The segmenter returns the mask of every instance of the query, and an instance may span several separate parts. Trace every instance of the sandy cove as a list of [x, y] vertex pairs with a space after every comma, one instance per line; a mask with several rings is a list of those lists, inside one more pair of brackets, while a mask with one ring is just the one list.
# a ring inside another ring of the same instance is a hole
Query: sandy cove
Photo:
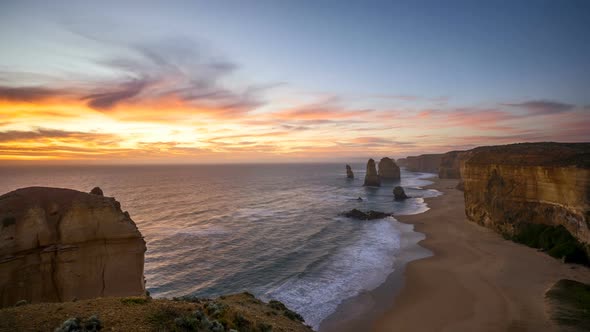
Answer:
[[[383, 285], [374, 290], [363, 293], [342, 303], [334, 314], [323, 322], [320, 328], [322, 332], [342, 331], [351, 332], [373, 331], [377, 332], [488, 331], [557, 331], [558, 327], [551, 321], [544, 298], [545, 291], [560, 279], [572, 279], [590, 284], [590, 269], [582, 266], [564, 263], [532, 248], [506, 240], [498, 233], [469, 221], [465, 216], [463, 192], [455, 189], [458, 180], [436, 178], [430, 188], [443, 192], [442, 196], [426, 199], [431, 210], [424, 213], [410, 216], [395, 216], [400, 222], [414, 225], [416, 231], [427, 236], [416, 247], [429, 249], [434, 255], [404, 264], [396, 264], [396, 269]], [[415, 248], [416, 255], [425, 255]], [[406, 260], [406, 255], [395, 260]]]
[[376, 321], [374, 331], [455, 331], [553, 331], [558, 329], [550, 319], [544, 297], [544, 292], [560, 279], [566, 278], [588, 283], [590, 279], [590, 269], [578, 265], [566, 264], [534, 249], [503, 239], [499, 234], [467, 220], [465, 216], [463, 193], [455, 188], [457, 180], [438, 179], [429, 187], [444, 192], [442, 196], [426, 200], [431, 210], [419, 215], [397, 217], [401, 222], [414, 224], [416, 231], [424, 233], [427, 237], [419, 244], [433, 252], [435, 256], [411, 262], [407, 265], [404, 274], [405, 284], [395, 298], [393, 307]]

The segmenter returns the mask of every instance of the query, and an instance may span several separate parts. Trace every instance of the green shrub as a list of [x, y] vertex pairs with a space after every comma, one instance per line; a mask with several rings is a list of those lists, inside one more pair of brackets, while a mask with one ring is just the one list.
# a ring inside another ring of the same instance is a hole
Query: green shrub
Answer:
[[215, 320], [211, 322], [209, 329], [212, 332], [224, 332], [225, 330], [225, 329], [221, 323], [216, 320]]
[[284, 310], [284, 315], [288, 318], [292, 320], [300, 322], [304, 322], [304, 318], [299, 314], [295, 312], [288, 309], [285, 312]]
[[28, 303], [28, 301], [26, 300], [21, 300], [17, 302], [16, 302], [15, 306], [20, 306], [27, 305]]
[[227, 305], [224, 304], [219, 302], [210, 302], [205, 305], [205, 308], [207, 312], [207, 314], [214, 318], [218, 318], [222, 316], [227, 308]]
[[93, 315], [84, 321], [82, 321], [78, 318], [70, 318], [63, 322], [61, 326], [55, 329], [54, 332], [96, 332], [102, 330], [102, 324], [97, 315]]
[[282, 311], [284, 315], [285, 316], [290, 319], [295, 321], [304, 322], [304, 320], [302, 316], [295, 312], [287, 308], [282, 302], [276, 300], [272, 300], [270, 301], [269, 302], [269, 306], [273, 309], [280, 311]]
[[181, 330], [182, 331], [197, 331], [197, 327], [199, 326], [199, 323], [197, 319], [189, 316], [184, 316], [182, 317], [178, 317], [174, 319], [174, 324], [176, 328]]
[[130, 297], [121, 299], [122, 304], [133, 305], [141, 305], [145, 304], [149, 302], [149, 298], [139, 297]]
[[561, 259], [567, 262], [589, 265], [589, 259], [582, 244], [567, 231], [563, 225], [553, 226], [538, 224], [523, 223], [519, 226], [515, 235], [511, 239], [516, 242], [524, 244], [530, 247], [542, 249], [553, 257]]
[[272, 325], [260, 322], [259, 322], [257, 326], [257, 330], [261, 332], [272, 332], [273, 330], [273, 329]]
[[102, 328], [102, 324], [97, 315], [95, 314], [88, 318], [84, 323], [84, 327], [86, 331], [93, 332], [100, 331]]
[[175, 318], [180, 316], [179, 312], [176, 309], [166, 306], [162, 307], [148, 316], [148, 320], [150, 324], [154, 327], [154, 330], [169, 330], [170, 325], [174, 323]]
[[287, 310], [287, 307], [281, 302], [277, 300], [270, 300], [269, 305], [272, 309], [278, 310], [280, 311]]
[[77, 332], [82, 330], [81, 322], [79, 318], [70, 318], [63, 322], [61, 326], [55, 329], [54, 332]]
[[561, 325], [568, 326], [580, 331], [590, 331], [590, 285], [571, 280], [561, 279], [546, 293], [546, 297], [551, 300], [553, 309], [552, 318]]
[[253, 324], [240, 313], [236, 313], [234, 317], [233, 324], [240, 332], [245, 331], [250, 331], [252, 325]]

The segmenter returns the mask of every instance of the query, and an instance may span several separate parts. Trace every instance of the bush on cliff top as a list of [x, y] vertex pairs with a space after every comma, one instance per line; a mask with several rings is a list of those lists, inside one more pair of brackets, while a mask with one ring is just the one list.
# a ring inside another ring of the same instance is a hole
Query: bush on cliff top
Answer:
[[582, 244], [569, 233], [562, 225], [556, 226], [552, 226], [540, 224], [534, 224], [527, 223], [519, 225], [516, 236], [515, 234], [511, 239], [516, 242], [521, 243], [534, 248], [539, 248], [545, 251], [553, 257], [566, 260], [565, 262], [589, 265], [590, 261]]
[[94, 332], [102, 330], [102, 324], [100, 320], [97, 315], [93, 315], [84, 321], [83, 321], [78, 318], [70, 318], [63, 322], [61, 326], [55, 329], [54, 332]]

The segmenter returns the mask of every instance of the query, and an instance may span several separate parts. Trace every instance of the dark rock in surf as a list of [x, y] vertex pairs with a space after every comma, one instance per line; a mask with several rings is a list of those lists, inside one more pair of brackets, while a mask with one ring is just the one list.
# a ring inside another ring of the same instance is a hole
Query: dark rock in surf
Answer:
[[350, 166], [351, 165], [346, 165], [346, 170], [347, 178], [352, 179], [354, 178], [354, 174]]
[[394, 199], [397, 200], [404, 200], [411, 197], [406, 195], [404, 190], [401, 186], [397, 186], [393, 189]]
[[363, 220], [367, 220], [382, 219], [390, 216], [392, 215], [387, 213], [376, 211], [371, 210], [367, 212], [364, 212], [357, 209], [353, 209], [343, 214], [346, 217], [354, 219]]

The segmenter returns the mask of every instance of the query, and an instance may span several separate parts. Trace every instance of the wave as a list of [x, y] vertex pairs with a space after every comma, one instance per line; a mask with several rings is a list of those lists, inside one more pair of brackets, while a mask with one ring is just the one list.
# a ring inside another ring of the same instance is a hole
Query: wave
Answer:
[[341, 248], [323, 262], [319, 261], [315, 264], [310, 264], [304, 272], [290, 278], [278, 286], [264, 294], [263, 298], [280, 300], [293, 310], [301, 314], [305, 319], [306, 323], [317, 329], [322, 320], [334, 312], [339, 304], [344, 300], [359, 294], [363, 290], [372, 290], [381, 284], [393, 270], [394, 254], [400, 249], [400, 228], [396, 227], [394, 218], [389, 218], [363, 223], [357, 242]]

